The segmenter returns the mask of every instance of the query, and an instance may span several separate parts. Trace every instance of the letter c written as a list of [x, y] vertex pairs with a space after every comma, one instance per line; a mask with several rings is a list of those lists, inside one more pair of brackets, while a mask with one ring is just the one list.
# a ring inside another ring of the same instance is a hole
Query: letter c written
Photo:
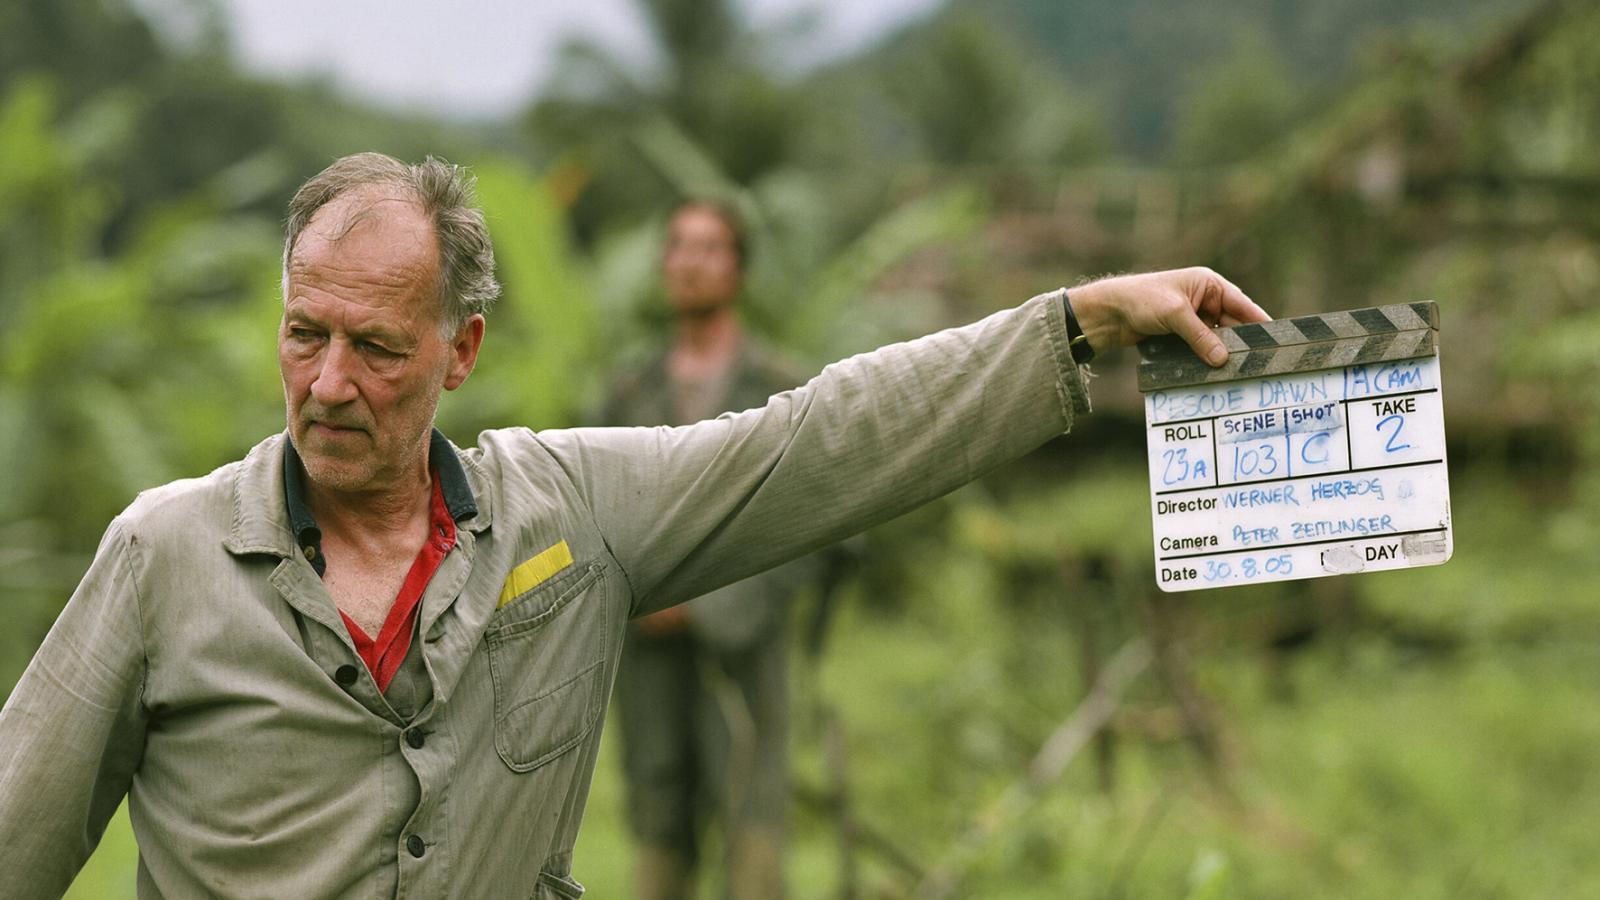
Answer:
[[1303, 461], [1309, 464], [1317, 464], [1327, 462], [1329, 458], [1329, 452], [1326, 445], [1331, 432], [1323, 431], [1315, 434], [1308, 439], [1303, 446], [1301, 455]]

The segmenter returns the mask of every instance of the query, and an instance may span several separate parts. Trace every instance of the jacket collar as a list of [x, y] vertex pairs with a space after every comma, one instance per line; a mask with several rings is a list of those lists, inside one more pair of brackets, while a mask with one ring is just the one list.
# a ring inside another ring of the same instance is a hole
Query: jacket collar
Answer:
[[[285, 558], [298, 552], [298, 537], [305, 536], [305, 529], [317, 530], [304, 501], [303, 484], [290, 475], [303, 477], [303, 470], [286, 432], [271, 436], [254, 447], [239, 465], [233, 487], [231, 527], [224, 546], [235, 554], [266, 553]], [[430, 461], [438, 470], [446, 505], [460, 526], [475, 533], [488, 529], [493, 518], [486, 479], [474, 459], [460, 451], [435, 428], [430, 445]]]

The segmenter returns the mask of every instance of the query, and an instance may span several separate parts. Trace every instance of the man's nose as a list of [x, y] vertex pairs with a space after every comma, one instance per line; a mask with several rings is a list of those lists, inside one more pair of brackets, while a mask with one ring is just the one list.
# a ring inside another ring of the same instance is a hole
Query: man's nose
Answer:
[[320, 405], [329, 408], [342, 404], [354, 399], [357, 393], [353, 369], [359, 362], [350, 343], [340, 339], [329, 340], [323, 353], [317, 375], [311, 385], [311, 395]]

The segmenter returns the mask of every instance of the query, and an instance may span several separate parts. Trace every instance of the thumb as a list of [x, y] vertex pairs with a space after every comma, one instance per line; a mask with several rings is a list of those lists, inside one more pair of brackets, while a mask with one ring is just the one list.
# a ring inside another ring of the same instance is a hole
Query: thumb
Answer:
[[1210, 327], [1203, 322], [1191, 307], [1186, 304], [1177, 309], [1165, 324], [1171, 332], [1180, 336], [1199, 357], [1215, 368], [1227, 362], [1229, 354], [1226, 348]]

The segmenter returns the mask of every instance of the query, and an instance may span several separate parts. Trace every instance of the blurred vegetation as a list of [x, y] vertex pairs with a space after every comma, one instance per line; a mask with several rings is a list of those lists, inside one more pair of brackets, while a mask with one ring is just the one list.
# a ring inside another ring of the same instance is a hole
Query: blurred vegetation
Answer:
[[[224, 16], [204, 0], [14, 0], [0, 7], [0, 472], [0, 685], [12, 685], [81, 572], [107, 521], [142, 488], [225, 464], [282, 423], [273, 349], [281, 212], [293, 187], [339, 154], [375, 148], [412, 160], [432, 152], [475, 169], [507, 286], [474, 380], [441, 409], [441, 426], [462, 443], [483, 426], [574, 423], [611, 367], [661, 337], [656, 261], [662, 214], [681, 195], [716, 195], [740, 206], [756, 232], [748, 314], [755, 327], [814, 364], [959, 321], [1099, 272], [1199, 263], [1217, 267], [1278, 315], [1432, 298], [1439, 302], [1457, 550], [1445, 567], [1172, 596], [1153, 590], [1140, 402], [1127, 358], [1096, 363], [1096, 415], [1024, 462], [866, 536], [863, 566], [797, 688], [794, 884], [797, 897], [905, 897], [981, 820], [995, 824], [955, 895], [1014, 897], [1541, 897], [1600, 895], [1588, 813], [1600, 807], [1600, 466], [1600, 105], [1600, 10], [1581, 2], [1284, 0], [952, 3], [858, 55], [799, 72], [774, 67], [794, 29], [753, 30], [730, 0], [639, 0], [663, 63], [646, 71], [593, 44], [574, 43], [529, 109], [505, 122], [469, 125], [373, 111], [316, 82], [284, 85], [243, 73], [230, 58]], [[985, 820], [1119, 646], [1137, 637], [1156, 651], [1101, 735], [1017, 817]], [[613, 758], [603, 759], [576, 864], [595, 897], [626, 896], [628, 852]], [[133, 845], [121, 817], [74, 891], [77, 897], [131, 896]], [[182, 13], [182, 34], [155, 29], [137, 9]], [[855, 837], [848, 863], [840, 852], [840, 779]]]

